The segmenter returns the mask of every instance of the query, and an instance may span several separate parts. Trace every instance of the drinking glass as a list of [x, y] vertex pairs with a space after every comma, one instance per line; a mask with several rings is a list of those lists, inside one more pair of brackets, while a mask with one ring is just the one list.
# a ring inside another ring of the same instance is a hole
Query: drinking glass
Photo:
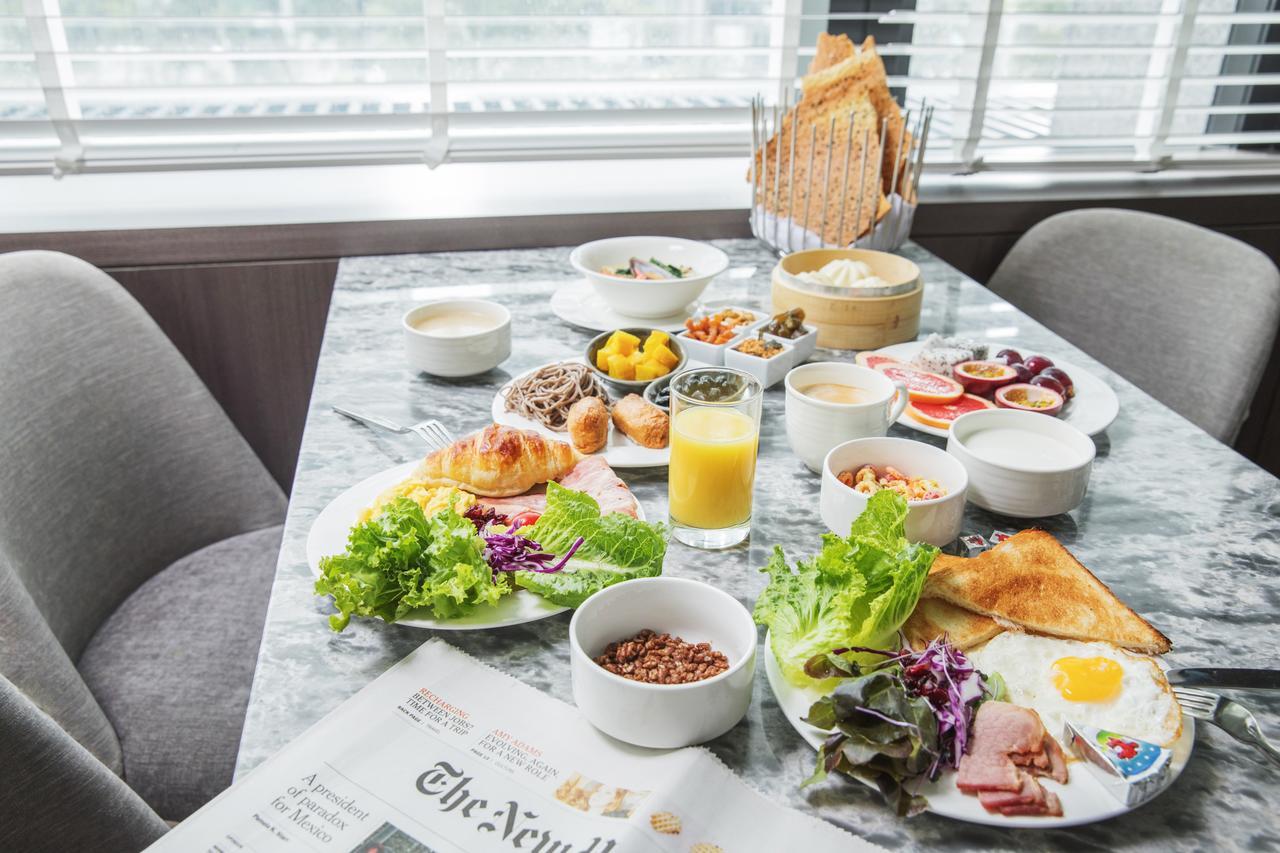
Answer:
[[670, 410], [669, 515], [675, 538], [694, 547], [711, 549], [728, 547], [744, 540], [750, 532], [753, 489], [763, 395], [762, 383], [748, 373], [723, 366], [689, 370], [676, 376], [670, 384]]

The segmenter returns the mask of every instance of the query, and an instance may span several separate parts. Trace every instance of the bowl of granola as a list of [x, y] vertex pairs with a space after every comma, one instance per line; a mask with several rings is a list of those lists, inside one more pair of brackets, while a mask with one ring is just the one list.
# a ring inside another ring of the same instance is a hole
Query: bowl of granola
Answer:
[[944, 450], [923, 442], [895, 437], [874, 437], [851, 440], [836, 446], [825, 457], [821, 470], [820, 515], [830, 530], [840, 535], [848, 535], [852, 522], [865, 510], [870, 495], [885, 489], [896, 491], [907, 500], [906, 537], [912, 542], [926, 542], [940, 547], [955, 541], [961, 530], [968, 479], [966, 468]]

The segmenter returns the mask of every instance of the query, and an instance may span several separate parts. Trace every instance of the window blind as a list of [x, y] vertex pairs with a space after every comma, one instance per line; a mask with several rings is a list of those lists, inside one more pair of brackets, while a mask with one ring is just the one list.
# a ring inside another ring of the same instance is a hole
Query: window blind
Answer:
[[1187, 164], [1233, 168], [1276, 164], [1266, 149], [1280, 143], [1280, 103], [1275, 102], [1280, 15], [1271, 0], [919, 0], [897, 3], [826, 0], [149, 0], [0, 0], [0, 170], [57, 172], [257, 165], [521, 159], [746, 155], [751, 97], [760, 92], [775, 104], [809, 64], [818, 31], [851, 29], [876, 35], [894, 87], [911, 109], [928, 100], [935, 108], [926, 166], [946, 170], [1073, 168], [1159, 169]]

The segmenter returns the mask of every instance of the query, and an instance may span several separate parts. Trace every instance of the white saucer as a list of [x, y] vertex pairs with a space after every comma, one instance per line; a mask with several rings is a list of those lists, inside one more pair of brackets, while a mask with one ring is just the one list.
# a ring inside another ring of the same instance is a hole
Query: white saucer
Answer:
[[630, 327], [642, 327], [670, 332], [683, 331], [685, 320], [694, 315], [700, 304], [695, 300], [678, 313], [664, 318], [637, 318], [621, 314], [615, 311], [599, 296], [585, 279], [579, 279], [563, 286], [554, 293], [551, 299], [552, 310], [560, 319], [571, 325], [592, 331], [601, 332]]

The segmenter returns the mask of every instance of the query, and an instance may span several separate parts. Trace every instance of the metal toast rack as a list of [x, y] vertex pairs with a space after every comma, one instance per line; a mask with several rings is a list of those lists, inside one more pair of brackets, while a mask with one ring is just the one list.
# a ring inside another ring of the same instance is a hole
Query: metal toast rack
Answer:
[[[780, 199], [790, 200], [795, 185], [797, 137], [807, 131], [798, 128], [800, 112], [796, 109], [790, 122], [786, 115], [800, 100], [792, 90], [786, 90], [781, 105], [766, 106], [763, 95], [757, 95], [752, 102], [752, 157], [749, 177], [754, 201], [750, 216], [752, 234], [780, 255], [815, 248], [862, 248], [889, 251], [899, 248], [908, 238], [918, 200], [918, 186], [934, 108], [923, 100], [914, 112], [915, 126], [911, 125], [913, 110], [905, 111], [902, 138], [893, 157], [888, 211], [879, 213], [883, 171], [889, 167], [887, 157], [873, 164], [875, 181], [867, 180], [867, 154], [872, 142], [870, 128], [863, 131], [856, 195], [852, 196], [854, 211], [863, 211], [867, 193], [874, 194], [876, 215], [868, 228], [846, 246], [828, 241], [828, 215], [839, 216], [835, 235], [844, 235], [846, 210], [851, 198], [849, 191], [850, 160], [854, 147], [854, 111], [850, 111], [844, 142], [836, 138], [837, 118], [831, 117], [824, 151], [818, 152], [818, 121], [808, 125], [807, 167], [804, 171], [803, 214], [797, 221], [780, 208]], [[840, 201], [837, 214], [827, 199], [832, 190], [832, 157], [843, 158], [844, 168], [839, 170]], [[810, 207], [817, 195], [821, 219], [816, 232], [810, 226]], [[776, 135], [780, 136], [774, 150], [773, 181], [766, 160], [769, 140]], [[883, 153], [889, 124], [879, 120], [879, 150]], [[783, 173], [782, 151], [785, 144], [789, 150], [788, 169]], [[823, 164], [815, 172], [815, 159]]]

